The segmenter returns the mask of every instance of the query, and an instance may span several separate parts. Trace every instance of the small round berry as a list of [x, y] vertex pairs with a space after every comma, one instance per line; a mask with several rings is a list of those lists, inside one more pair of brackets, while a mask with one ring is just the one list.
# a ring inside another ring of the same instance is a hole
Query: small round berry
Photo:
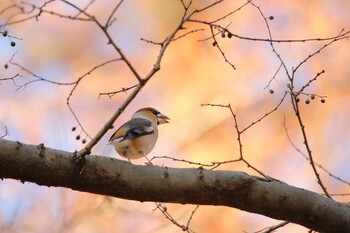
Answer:
[[2, 32], [2, 34], [5, 38], [6, 37], [8, 33], [9, 32], [5, 30], [5, 31]]
[[225, 38], [226, 36], [225, 32], [222, 32], [221, 35], [222, 38]]
[[230, 33], [228, 33], [228, 38], [232, 38], [232, 34]]
[[15, 45], [17, 44], [13, 41], [11, 41], [10, 45], [13, 47], [17, 46]]
[[308, 99], [304, 101], [306, 102], [304, 103], [309, 104], [310, 102], [310, 100]]
[[270, 89], [269, 92], [270, 94], [274, 94], [274, 90], [272, 89]]
[[322, 98], [321, 101], [321, 103], [325, 103], [325, 99]]
[[80, 135], [77, 135], [76, 138], [76, 140], [80, 140]]
[[301, 101], [300, 100], [299, 98], [296, 98], [296, 101], [297, 103]]
[[273, 20], [274, 18], [274, 16], [269, 16], [269, 20]]
[[310, 99], [313, 100], [315, 99], [315, 95], [313, 94], [311, 94]]
[[215, 40], [212, 44], [213, 48], [214, 47], [218, 44], [217, 43]]
[[86, 139], [83, 139], [82, 142], [84, 145], [86, 143]]
[[5, 64], [4, 67], [6, 69], [8, 69], [8, 64]]
[[182, 226], [182, 231], [188, 231], [188, 227], [186, 226]]
[[76, 129], [76, 127], [72, 127], [72, 129], [70, 130], [75, 131]]

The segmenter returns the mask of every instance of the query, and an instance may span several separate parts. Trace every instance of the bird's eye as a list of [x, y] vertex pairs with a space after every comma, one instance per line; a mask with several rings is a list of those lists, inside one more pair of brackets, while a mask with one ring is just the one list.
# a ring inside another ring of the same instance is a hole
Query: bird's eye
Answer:
[[159, 112], [156, 110], [152, 110], [152, 113], [157, 116], [160, 112]]

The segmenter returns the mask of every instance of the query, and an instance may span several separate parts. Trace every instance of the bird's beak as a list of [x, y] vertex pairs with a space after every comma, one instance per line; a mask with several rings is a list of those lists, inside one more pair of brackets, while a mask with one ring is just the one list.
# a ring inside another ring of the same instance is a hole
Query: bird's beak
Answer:
[[165, 115], [161, 113], [160, 112], [157, 116], [158, 120], [158, 124], [162, 124], [171, 122], [170, 121], [170, 118]]

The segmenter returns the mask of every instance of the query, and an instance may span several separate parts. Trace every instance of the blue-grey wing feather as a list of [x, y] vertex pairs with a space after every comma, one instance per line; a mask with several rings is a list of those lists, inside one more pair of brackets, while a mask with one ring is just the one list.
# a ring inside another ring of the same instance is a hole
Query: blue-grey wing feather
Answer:
[[[136, 119], [131, 119], [128, 123], [127, 121], [128, 127], [128, 129], [123, 137], [118, 139], [119, 142], [121, 142], [125, 140], [128, 140], [147, 135], [152, 134], [154, 133], [154, 129], [152, 125], [152, 122], [146, 119], [138, 118], [134, 118]], [[122, 128], [125, 127], [125, 124], [121, 126], [117, 131]], [[116, 135], [114, 134], [113, 134], [110, 140]]]

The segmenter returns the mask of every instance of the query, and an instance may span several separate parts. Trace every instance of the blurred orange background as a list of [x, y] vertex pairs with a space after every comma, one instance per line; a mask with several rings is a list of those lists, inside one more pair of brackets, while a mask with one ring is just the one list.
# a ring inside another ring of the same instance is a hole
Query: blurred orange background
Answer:
[[[212, 46], [213, 40], [199, 41], [211, 36], [208, 26], [195, 23], [186, 23], [186, 30], [205, 29], [173, 42], [166, 51], [159, 70], [115, 123], [116, 128], [128, 119], [139, 107], [154, 106], [172, 119], [170, 124], [160, 126], [160, 134], [157, 145], [148, 157], [165, 156], [203, 163], [225, 161], [239, 158], [239, 150], [233, 117], [227, 108], [200, 106], [207, 103], [231, 105], [237, 117], [239, 128], [243, 129], [276, 107], [287, 89], [288, 79], [283, 68], [265, 89], [281, 64], [268, 43], [234, 38], [221, 38], [220, 33], [216, 38], [229, 61], [236, 66], [236, 71], [226, 63], [217, 48]], [[163, 216], [153, 203], [141, 203], [58, 188], [48, 188], [12, 180], [1, 180], [0, 185], [0, 232], [178, 232], [182, 231]], [[7, 30], [17, 45], [11, 48], [9, 38], [0, 36], [0, 60], [3, 68], [16, 51], [14, 60], [40, 77], [59, 82], [72, 82], [105, 61], [119, 57], [99, 28], [91, 22], [67, 19], [43, 13], [39, 18], [0, 28], [1, 32]], [[342, 40], [332, 44], [301, 66], [295, 77], [295, 85], [300, 88], [322, 71], [326, 71], [304, 91], [309, 94], [327, 96], [322, 104], [319, 97], [305, 105], [306, 96], [301, 97], [300, 108], [315, 161], [337, 176], [350, 182], [349, 155], [350, 121], [350, 67], [350, 40]], [[45, 82], [34, 82], [20, 89], [11, 81], [0, 81], [0, 128], [8, 127], [9, 135], [5, 138], [31, 144], [43, 143], [48, 147], [70, 151], [79, 150], [84, 145], [75, 139], [81, 128], [72, 133], [71, 128], [78, 125], [65, 103], [73, 86], [56, 85]], [[264, 173], [291, 185], [322, 193], [308, 161], [294, 149], [287, 137], [284, 123], [293, 142], [301, 151], [306, 152], [290, 99], [288, 96], [278, 110], [242, 134], [243, 152], [245, 159]], [[139, 73], [144, 77], [152, 69], [161, 48], [139, 38], [161, 42], [177, 27], [184, 12], [180, 1], [124, 1], [115, 15], [116, 20], [108, 31]], [[350, 1], [267, 1], [255, 0], [255, 4], [259, 6], [266, 17], [273, 16], [268, 22], [274, 39], [300, 39], [333, 37], [340, 33], [341, 29], [350, 30]], [[127, 93], [120, 93], [110, 98], [98, 93], [116, 91], [135, 85], [137, 81], [125, 64], [119, 61], [104, 66], [92, 72], [81, 81], [70, 100], [77, 117], [89, 134], [93, 136], [127, 97]], [[253, 232], [280, 222], [269, 218], [226, 207], [202, 206], [196, 211], [189, 227], [196, 232]], [[269, 38], [265, 22], [256, 8], [249, 4], [218, 23], [232, 33], [249, 38]], [[323, 46], [327, 40], [301, 43], [275, 43], [275, 47], [290, 71], [308, 56]], [[226, 1], [194, 17], [206, 21], [214, 20], [242, 6], [246, 1]], [[86, 11], [104, 23], [117, 2], [108, 0], [94, 2]], [[179, 223], [186, 224], [195, 206], [187, 205], [166, 204], [169, 212]], [[349, 185], [333, 178], [319, 169], [321, 177], [330, 193], [350, 193]], [[0, 78], [11, 77], [18, 73], [23, 75], [15, 80], [20, 85], [36, 78], [9, 63], [8, 69], [0, 68]], [[107, 143], [112, 130], [93, 149], [93, 154], [115, 157], [122, 160]], [[77, 15], [76, 11], [63, 2], [55, 1], [44, 9], [67, 15]], [[241, 162], [224, 164], [216, 169], [242, 171], [252, 175], [259, 175]], [[155, 159], [154, 164], [172, 167], [195, 167], [189, 164], [165, 159]], [[305, 228], [290, 223], [279, 232], [307, 232]], [[0, 25], [4, 24], [16, 11], [7, 10], [0, 15]], [[194, 1], [192, 9], [201, 8], [213, 1]], [[0, 4], [0, 11], [11, 5], [13, 1], [3, 0]], [[337, 201], [349, 201], [349, 196], [334, 196]], [[80, 6], [86, 6], [90, 1], [71, 1]], [[133, 163], [143, 164], [146, 160], [140, 159]], [[31, 1], [40, 7], [43, 1]], [[269, 88], [274, 90], [274, 94], [269, 94]], [[11, 21], [25, 17], [17, 16]]]

